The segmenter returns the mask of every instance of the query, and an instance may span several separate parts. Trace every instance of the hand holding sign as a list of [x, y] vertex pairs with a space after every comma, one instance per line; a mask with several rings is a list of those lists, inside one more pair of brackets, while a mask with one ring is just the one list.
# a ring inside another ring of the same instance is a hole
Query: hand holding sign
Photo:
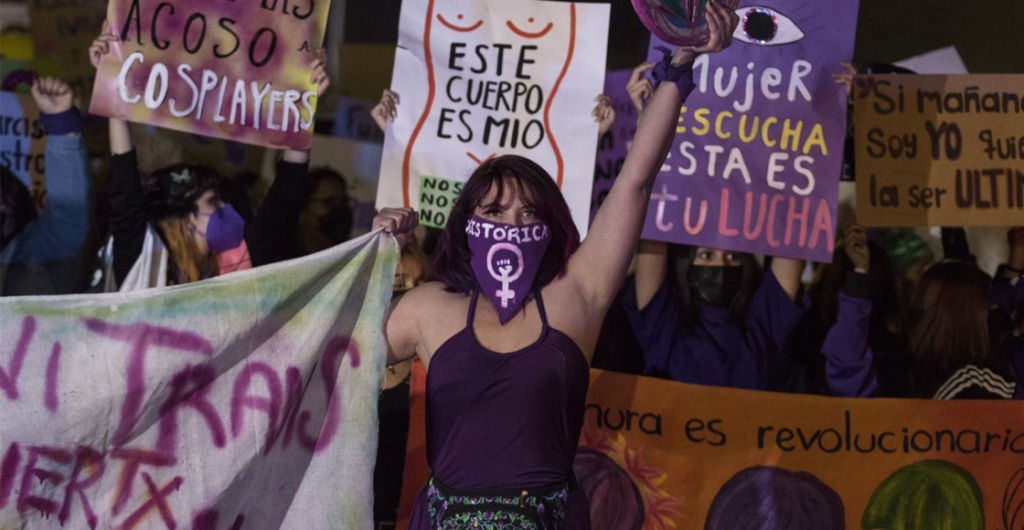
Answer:
[[690, 47], [706, 45], [713, 34], [713, 18], [717, 16], [716, 8], [732, 10], [736, 8], [739, 0], [721, 0], [717, 3], [713, 0], [633, 0], [633, 6], [642, 22], [653, 35], [666, 42], [677, 46]]
[[852, 224], [846, 228], [843, 245], [845, 253], [853, 265], [853, 271], [866, 274], [869, 270], [870, 260], [870, 250], [867, 244], [867, 238], [865, 229], [861, 226], [857, 224]]
[[397, 208], [385, 207], [380, 210], [371, 223], [373, 229], [383, 229], [385, 232], [393, 234], [396, 238], [400, 247], [404, 247], [406, 243], [412, 235], [414, 230], [418, 224], [418, 217], [416, 211], [411, 208]]
[[326, 86], [310, 80], [307, 68], [323, 39], [329, 2], [264, 3], [253, 6], [231, 2], [204, 2], [200, 0], [181, 0], [175, 4], [126, 0], [111, 0], [106, 13], [110, 31], [116, 35], [94, 43], [92, 57], [97, 73], [90, 109], [92, 113], [208, 136], [270, 147], [307, 149], [311, 141], [318, 92]]
[[382, 132], [386, 130], [387, 124], [394, 121], [397, 116], [397, 107], [399, 103], [399, 97], [397, 93], [388, 89], [384, 89], [380, 102], [371, 109], [371, 115], [375, 122]]
[[592, 112], [592, 114], [599, 125], [599, 137], [605, 135], [615, 122], [616, 116], [615, 111], [608, 96], [601, 94], [595, 100], [597, 104]]

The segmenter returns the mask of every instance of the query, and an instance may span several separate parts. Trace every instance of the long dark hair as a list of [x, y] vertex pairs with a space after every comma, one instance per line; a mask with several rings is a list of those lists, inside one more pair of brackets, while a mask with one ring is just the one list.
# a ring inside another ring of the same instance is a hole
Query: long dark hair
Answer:
[[[692, 330], [701, 316], [701, 304], [691, 288], [693, 263], [698, 247], [686, 245], [669, 244], [666, 278], [670, 280], [672, 289], [679, 300], [680, 310], [680, 324], [684, 330]], [[752, 254], [737, 252], [740, 257], [742, 272], [741, 288], [730, 305], [730, 322], [741, 323], [745, 317], [751, 298], [761, 282], [763, 275], [760, 265]]]
[[518, 155], [503, 155], [486, 161], [475, 170], [463, 187], [451, 211], [434, 255], [433, 269], [437, 279], [444, 283], [447, 290], [467, 294], [479, 288], [470, 265], [470, 257], [465, 228], [467, 222], [485, 199], [493, 187], [497, 197], [502, 198], [505, 186], [512, 185], [517, 187], [524, 202], [535, 210], [540, 220], [547, 224], [552, 234], [552, 239], [544, 256], [535, 282], [536, 286], [544, 286], [565, 272], [569, 257], [579, 248], [580, 238], [565, 199], [549, 174], [535, 162]]
[[915, 287], [906, 317], [907, 350], [914, 367], [915, 388], [921, 396], [931, 397], [938, 388], [956, 370], [966, 364], [991, 358], [991, 344], [988, 327], [989, 312], [991, 307], [990, 287], [992, 279], [976, 266], [963, 261], [949, 260], [933, 264], [924, 272]]

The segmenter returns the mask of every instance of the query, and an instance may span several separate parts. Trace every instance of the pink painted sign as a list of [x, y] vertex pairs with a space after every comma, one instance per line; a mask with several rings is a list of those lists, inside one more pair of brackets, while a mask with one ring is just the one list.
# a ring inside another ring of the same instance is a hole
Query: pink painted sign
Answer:
[[322, 0], [261, 0], [257, 2], [178, 0], [174, 2], [154, 0], [111, 0], [107, 12], [111, 32], [121, 37], [104, 57], [98, 69], [89, 112], [204, 135], [271, 147], [309, 148], [318, 94], [314, 85], [308, 81], [315, 51], [321, 46], [330, 2]]
[[[807, 0], [742, 0], [737, 11], [741, 20], [732, 45], [724, 52], [699, 56], [693, 68], [697, 86], [680, 111], [675, 141], [656, 181], [643, 234], [643, 238], [824, 262], [833, 260], [839, 182], [846, 129], [846, 90], [831, 77], [842, 70], [841, 61], [852, 57], [858, 2], [845, 0], [814, 2]], [[649, 60], [659, 60], [663, 54], [654, 47], [662, 44], [652, 37]]]
[[387, 355], [383, 328], [398, 252], [393, 239], [377, 232], [306, 258], [252, 269], [182, 286], [95, 295], [0, 298], [0, 528], [44, 528], [150, 530], [189, 528], [210, 530], [368, 528], [372, 525], [372, 478], [377, 431], [377, 394]]

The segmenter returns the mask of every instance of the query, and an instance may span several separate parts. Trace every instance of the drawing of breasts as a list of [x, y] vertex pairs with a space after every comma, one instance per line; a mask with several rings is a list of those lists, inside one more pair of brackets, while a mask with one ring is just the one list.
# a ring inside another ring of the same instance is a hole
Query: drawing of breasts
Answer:
[[[552, 130], [552, 107], [558, 105], [560, 87], [576, 50], [576, 7], [570, 3], [517, 3], [443, 2], [431, 1], [426, 11], [425, 29], [420, 51], [426, 64], [426, 101], [410, 135], [403, 158], [403, 185], [417, 187], [421, 175], [435, 175], [450, 178], [462, 177], [486, 159], [503, 154], [518, 154], [530, 158], [544, 167], [560, 185], [564, 174], [564, 162], [557, 135]], [[430, 157], [447, 157], [432, 162]]]

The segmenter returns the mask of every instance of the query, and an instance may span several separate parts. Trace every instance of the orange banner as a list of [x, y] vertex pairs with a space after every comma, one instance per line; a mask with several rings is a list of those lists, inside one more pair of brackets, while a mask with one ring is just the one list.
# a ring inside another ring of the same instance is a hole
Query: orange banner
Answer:
[[[750, 528], [794, 530], [900, 528], [1019, 529], [1024, 525], [1024, 402], [954, 401], [840, 398], [749, 391], [692, 385], [593, 369], [583, 432], [574, 465], [578, 480], [589, 496], [594, 529], [723, 529]], [[406, 477], [423, 470], [423, 446], [410, 428], [410, 457]]]
[[853, 85], [857, 208], [857, 221], [868, 226], [1018, 226], [1024, 214], [1024, 91], [1024, 74], [973, 75], [889, 75], [857, 76]]

